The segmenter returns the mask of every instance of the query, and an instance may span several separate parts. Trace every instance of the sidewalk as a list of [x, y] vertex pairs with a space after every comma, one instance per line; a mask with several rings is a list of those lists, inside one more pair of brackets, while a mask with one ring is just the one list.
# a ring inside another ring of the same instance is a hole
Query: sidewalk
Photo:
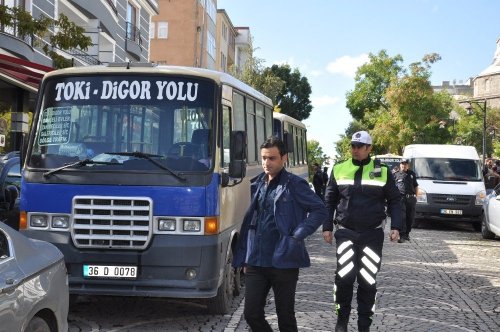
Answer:
[[[417, 229], [411, 232], [411, 241], [403, 244], [392, 243], [387, 239], [384, 244], [383, 263], [377, 279], [378, 289], [376, 308], [371, 331], [500, 331], [500, 241], [488, 241], [481, 239], [480, 233], [467, 232]], [[306, 241], [313, 266], [301, 270], [296, 298], [296, 315], [300, 331], [333, 331], [336, 319], [333, 309], [332, 289], [336, 262], [335, 255], [335, 246], [324, 244], [320, 230]], [[224, 331], [250, 331], [243, 317], [243, 300]], [[271, 292], [266, 309], [268, 320], [274, 329], [278, 331], [277, 319], [275, 313], [274, 300]], [[357, 305], [354, 298], [349, 327], [349, 331], [357, 331], [356, 314]]]

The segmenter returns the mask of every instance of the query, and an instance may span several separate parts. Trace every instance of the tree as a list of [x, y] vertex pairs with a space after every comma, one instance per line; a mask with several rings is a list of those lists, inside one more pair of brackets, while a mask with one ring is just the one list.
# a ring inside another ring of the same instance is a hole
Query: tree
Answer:
[[284, 83], [278, 93], [273, 100], [275, 100], [281, 109], [281, 112], [301, 121], [308, 118], [313, 108], [310, 99], [311, 87], [306, 77], [303, 77], [298, 69], [294, 69], [293, 72], [289, 65], [274, 65], [265, 69], [263, 73], [265, 76], [269, 75], [280, 78]]
[[401, 66], [403, 59], [399, 54], [394, 57], [388, 57], [386, 50], [382, 50], [376, 55], [369, 53], [369, 62], [359, 67], [355, 76], [355, 89], [346, 93], [346, 105], [350, 112], [352, 117], [356, 120], [362, 120], [366, 112], [372, 112], [382, 108], [388, 110], [389, 106], [385, 99], [385, 93], [391, 82], [395, 78], [404, 70]]
[[[37, 44], [44, 43], [42, 47], [45, 54], [52, 58], [54, 68], [61, 68], [72, 66], [72, 60], [64, 57], [57, 53], [56, 49], [65, 50], [69, 50], [73, 48], [79, 48], [85, 51], [92, 45], [92, 39], [84, 34], [85, 30], [72, 22], [64, 14], [60, 14], [57, 20], [51, 19], [42, 15], [38, 18], [33, 18], [30, 13], [19, 7], [9, 7], [5, 5], [0, 5], [0, 25], [15, 28], [19, 37], [34, 36], [38, 36], [44, 42], [38, 41]], [[52, 34], [48, 28], [53, 27], [56, 32]], [[45, 42], [48, 38], [48, 44]]]
[[313, 170], [312, 167], [315, 163], [322, 165], [326, 164], [330, 158], [330, 157], [326, 155], [323, 151], [323, 150], [318, 141], [314, 140], [308, 140], [307, 143], [307, 159], [308, 165], [312, 166], [311, 167], [309, 171], [309, 180], [312, 181]]
[[359, 68], [356, 74], [354, 90], [347, 93], [347, 105], [354, 120], [346, 131], [346, 136], [337, 145], [337, 150], [344, 156], [350, 154], [348, 140], [355, 131], [362, 130], [370, 130], [373, 140], [373, 154], [397, 153], [401, 154], [404, 146], [411, 143], [444, 143], [451, 142], [453, 133], [451, 129], [443, 127], [443, 121], [448, 119], [450, 111], [455, 108], [456, 104], [447, 92], [434, 92], [430, 83], [431, 65], [440, 60], [440, 56], [435, 53], [425, 55], [420, 62], [411, 63], [407, 70], [401, 66], [403, 59], [399, 54], [392, 58], [383, 50], [377, 55], [369, 54], [370, 61]]

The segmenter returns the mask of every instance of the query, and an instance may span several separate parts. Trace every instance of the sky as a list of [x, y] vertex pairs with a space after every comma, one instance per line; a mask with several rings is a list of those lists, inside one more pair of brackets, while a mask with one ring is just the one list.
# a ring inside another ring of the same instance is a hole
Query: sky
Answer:
[[404, 60], [403, 64], [406, 69], [413, 62], [421, 61], [424, 55], [437, 52], [442, 59], [431, 67], [431, 83], [439, 86], [444, 80], [464, 84], [469, 78], [477, 76], [492, 63], [497, 41], [500, 37], [500, 1], [496, 0], [257, 0], [217, 0], [217, 9], [225, 9], [234, 27], [249, 27], [253, 38], [254, 56], [264, 60], [264, 66], [287, 63], [307, 78], [312, 88], [311, 99], [313, 109], [308, 119], [302, 121], [307, 125], [307, 140], [317, 140], [325, 153], [331, 157], [335, 156], [335, 143], [344, 133], [352, 119], [346, 106], [345, 94], [354, 89], [354, 76], [357, 68], [368, 60], [368, 54], [378, 54], [380, 50], [386, 50], [389, 56], [401, 55]]

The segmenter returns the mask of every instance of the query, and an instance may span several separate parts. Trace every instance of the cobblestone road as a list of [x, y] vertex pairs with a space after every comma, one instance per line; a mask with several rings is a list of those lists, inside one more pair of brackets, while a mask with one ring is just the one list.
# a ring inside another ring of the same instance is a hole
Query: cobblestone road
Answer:
[[[372, 331], [500, 331], [500, 240], [482, 240], [480, 233], [473, 232], [466, 225], [462, 228], [428, 226], [428, 229], [416, 229], [411, 233], [412, 241], [402, 244], [385, 241], [382, 268], [378, 278], [378, 296]], [[208, 316], [202, 304], [187, 301], [134, 298], [83, 298], [75, 305], [70, 308], [70, 331], [220, 331], [231, 332], [250, 331], [243, 318], [243, 299], [241, 295], [233, 304], [234, 310], [231, 314], [223, 316]], [[332, 331], [335, 323], [332, 301], [332, 286], [335, 267], [335, 246], [325, 245], [319, 231], [308, 239], [307, 244], [311, 255], [312, 267], [301, 270], [297, 293], [296, 313], [300, 331]], [[269, 296], [267, 309], [267, 319], [278, 332], [273, 296]], [[356, 331], [356, 303], [353, 303], [350, 325], [350, 331]]]

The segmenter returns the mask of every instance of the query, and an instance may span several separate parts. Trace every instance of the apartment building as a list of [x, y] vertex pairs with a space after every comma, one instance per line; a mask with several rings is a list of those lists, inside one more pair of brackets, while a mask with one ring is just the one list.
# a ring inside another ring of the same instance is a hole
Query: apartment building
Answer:
[[216, 69], [223, 72], [228, 72], [231, 67], [234, 66], [235, 48], [235, 42], [237, 34], [237, 31], [233, 25], [227, 13], [224, 9], [217, 9], [217, 33], [216, 38], [217, 46], [217, 50]]
[[215, 70], [217, 56], [216, 37], [217, 5], [216, 0], [158, 0], [159, 8], [159, 14], [152, 18], [152, 22], [150, 34], [151, 53], [150, 60], [159, 64], [187, 66], [206, 68]]
[[[42, 16], [57, 19], [61, 13], [66, 15], [70, 21], [85, 29], [85, 34], [92, 39], [92, 46], [86, 50], [72, 49], [68, 50], [54, 49], [57, 53], [65, 58], [70, 59], [73, 66], [83, 66], [127, 61], [140, 62], [149, 62], [149, 35], [151, 16], [158, 14], [158, 0], [0, 0], [0, 4], [6, 6], [10, 9], [16, 7], [22, 8], [28, 12], [36, 19]], [[52, 59], [43, 52], [42, 47], [48, 43], [48, 39], [21, 33], [19, 22], [14, 19], [8, 24], [0, 23], [0, 112], [27, 112], [33, 110], [35, 97], [40, 80], [44, 73], [51, 70], [53, 66]]]

